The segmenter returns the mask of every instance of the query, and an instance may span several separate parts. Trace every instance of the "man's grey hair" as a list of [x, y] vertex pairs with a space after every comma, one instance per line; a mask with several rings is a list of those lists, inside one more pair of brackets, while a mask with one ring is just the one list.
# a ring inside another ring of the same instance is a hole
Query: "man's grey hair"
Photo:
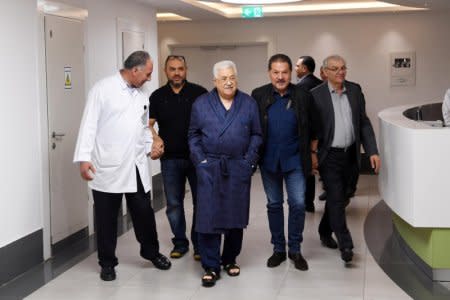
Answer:
[[128, 56], [128, 57], [124, 62], [124, 68], [130, 70], [134, 68], [135, 67], [145, 67], [146, 64], [148, 60], [152, 60], [148, 52], [144, 51], [136, 51], [132, 53]]
[[234, 62], [229, 60], [224, 60], [216, 63], [213, 68], [213, 74], [214, 78], [218, 79], [218, 74], [220, 70], [229, 68], [233, 69], [235, 75], [237, 76], [237, 68]]
[[330, 60], [343, 61], [346, 66], [346, 62], [345, 60], [342, 56], [338, 55], [331, 55], [327, 57], [323, 60], [323, 62], [322, 67], [325, 68], [329, 67], [328, 66], [328, 64]]

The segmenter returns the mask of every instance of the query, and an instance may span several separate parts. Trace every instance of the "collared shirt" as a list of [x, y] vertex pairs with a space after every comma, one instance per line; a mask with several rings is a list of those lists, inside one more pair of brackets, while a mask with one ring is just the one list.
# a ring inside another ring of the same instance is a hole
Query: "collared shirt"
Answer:
[[334, 137], [332, 142], [331, 147], [343, 148], [347, 147], [351, 145], [355, 142], [355, 137], [352, 119], [352, 113], [348, 98], [346, 89], [344, 84], [343, 89], [341, 95], [335, 90], [328, 81], [328, 86], [330, 91], [334, 113], [335, 123]]
[[267, 141], [265, 147], [262, 165], [266, 170], [273, 172], [286, 172], [299, 169], [301, 168], [301, 163], [299, 151], [298, 121], [294, 110], [292, 107], [292, 101], [290, 98], [290, 92], [288, 91], [285, 95], [281, 96], [278, 92], [274, 92], [274, 97], [275, 101], [268, 109]]
[[130, 88], [119, 72], [98, 82], [90, 90], [84, 111], [74, 155], [74, 162], [88, 161], [92, 163], [96, 169], [94, 179], [88, 183], [89, 187], [94, 190], [111, 193], [129, 193], [137, 191], [136, 167], [137, 167], [146, 193], [150, 190], [150, 180], [148, 164], [146, 153], [150, 153], [152, 139], [148, 124], [148, 95], [140, 88]]
[[189, 159], [188, 132], [192, 105], [199, 96], [207, 92], [207, 90], [201, 86], [186, 81], [179, 93], [174, 93], [169, 83], [154, 91], [150, 97], [150, 118], [155, 119], [158, 124], [159, 131], [159, 135], [164, 142], [164, 154], [162, 159], [173, 159], [177, 158], [184, 159]]

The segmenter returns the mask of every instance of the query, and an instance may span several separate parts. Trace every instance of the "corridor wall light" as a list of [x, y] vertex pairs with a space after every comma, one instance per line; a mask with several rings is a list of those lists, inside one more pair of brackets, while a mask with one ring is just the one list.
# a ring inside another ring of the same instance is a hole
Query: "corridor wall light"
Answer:
[[222, 2], [235, 4], [244, 5], [250, 4], [254, 5], [265, 4], [279, 4], [286, 3], [299, 2], [303, 0], [221, 0]]

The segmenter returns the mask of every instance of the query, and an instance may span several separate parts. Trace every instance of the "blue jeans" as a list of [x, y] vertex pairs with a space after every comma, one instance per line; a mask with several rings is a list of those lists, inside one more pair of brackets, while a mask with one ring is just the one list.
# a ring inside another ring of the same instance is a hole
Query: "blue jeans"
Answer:
[[197, 251], [198, 241], [197, 234], [194, 230], [196, 211], [197, 187], [197, 181], [195, 168], [189, 159], [165, 159], [161, 161], [161, 168], [163, 180], [165, 196], [167, 202], [166, 213], [173, 235], [172, 242], [176, 248], [187, 250], [189, 247], [189, 242], [186, 236], [186, 223], [184, 207], [184, 203], [186, 179], [188, 180], [192, 194], [193, 208], [193, 218], [191, 230], [191, 240], [195, 251]]
[[284, 200], [283, 187], [283, 180], [284, 178], [288, 198], [287, 201], [289, 207], [288, 222], [288, 248], [289, 252], [294, 253], [300, 252], [300, 245], [303, 239], [303, 234], [305, 219], [305, 179], [302, 170], [295, 170], [287, 172], [270, 172], [261, 166], [261, 175], [264, 188], [268, 200], [267, 207], [268, 218], [271, 235], [271, 242], [274, 247], [274, 252], [286, 252], [286, 241], [284, 231], [284, 217], [283, 204]]

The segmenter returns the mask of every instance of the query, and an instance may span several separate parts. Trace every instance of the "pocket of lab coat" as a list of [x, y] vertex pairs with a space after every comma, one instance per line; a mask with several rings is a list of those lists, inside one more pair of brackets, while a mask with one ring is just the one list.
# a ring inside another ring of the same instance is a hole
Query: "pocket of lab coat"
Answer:
[[117, 166], [121, 164], [123, 160], [124, 146], [119, 144], [101, 144], [103, 145], [98, 145], [97, 153], [98, 153], [97, 157], [98, 161], [100, 167], [112, 167]]

